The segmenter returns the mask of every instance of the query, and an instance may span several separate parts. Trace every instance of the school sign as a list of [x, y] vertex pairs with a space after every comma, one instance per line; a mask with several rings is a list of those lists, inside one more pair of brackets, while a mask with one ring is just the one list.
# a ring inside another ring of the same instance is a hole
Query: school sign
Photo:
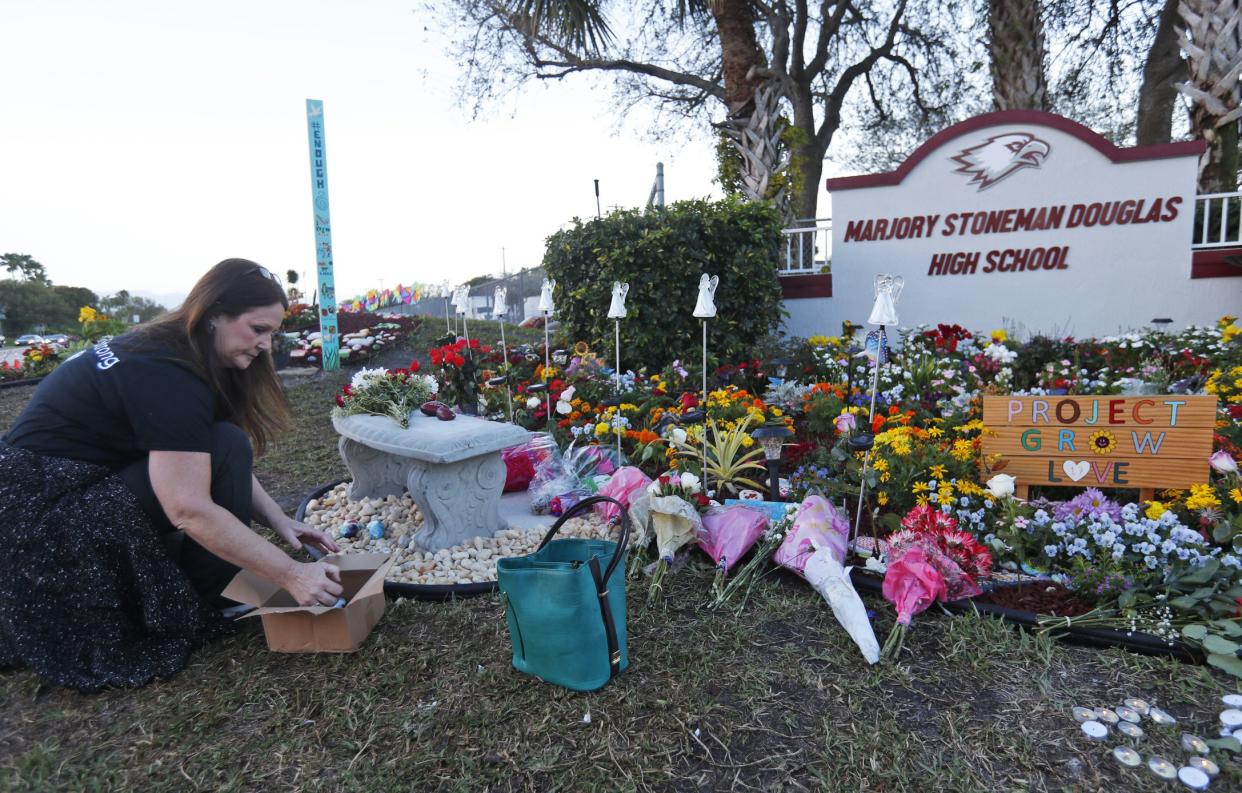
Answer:
[[977, 330], [1006, 327], [1058, 336], [1106, 335], [1145, 326], [1155, 317], [1171, 317], [1176, 325], [1207, 324], [1238, 306], [1237, 290], [1209, 280], [1191, 280], [1197, 161], [1205, 145], [1200, 141], [1120, 149], [1077, 122], [1039, 111], [1003, 111], [968, 119], [930, 138], [894, 172], [827, 180], [832, 200], [831, 298], [791, 302], [791, 333], [813, 325], [820, 333], [846, 319], [864, 320], [876, 273], [899, 275], [906, 279], [899, 312], [903, 326], [952, 321]]

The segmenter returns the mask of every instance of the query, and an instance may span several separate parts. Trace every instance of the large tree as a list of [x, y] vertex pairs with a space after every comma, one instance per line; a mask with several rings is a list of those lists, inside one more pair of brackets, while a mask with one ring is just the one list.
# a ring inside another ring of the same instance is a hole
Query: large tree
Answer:
[[[823, 160], [853, 101], [871, 102], [884, 114], [883, 103], [895, 88], [925, 118], [945, 109], [925, 100], [921, 81], [940, 80], [938, 49], [952, 23], [951, 0], [804, 3], [781, 0], [681, 0], [675, 3], [647, 0], [640, 4], [611, 4], [604, 0], [441, 0], [456, 34], [455, 52], [464, 66], [463, 95], [478, 111], [488, 102], [532, 80], [558, 80], [585, 73], [614, 76], [622, 110], [643, 102], [656, 109], [659, 125], [672, 117], [716, 124], [739, 150], [745, 162], [741, 182], [752, 198], [772, 198], [773, 187], [788, 189], [789, 212], [793, 217], [814, 218]], [[607, 13], [613, 5], [628, 13], [625, 39], [615, 33]]]
[[989, 0], [988, 27], [988, 43], [991, 69], [993, 102], [995, 110], [1024, 109], [1050, 110], [1047, 80], [1044, 26], [1041, 0]]
[[28, 254], [6, 253], [0, 255], [0, 265], [11, 275], [19, 275], [26, 280], [38, 282], [45, 285], [50, 284], [45, 267]]
[[1179, 90], [1191, 99], [1191, 133], [1207, 141], [1210, 146], [1200, 162], [1200, 192], [1211, 193], [1237, 190], [1238, 181], [1238, 120], [1242, 114], [1242, 4], [1238, 0], [1181, 0], [1179, 11], [1183, 23], [1178, 40], [1188, 59], [1189, 79], [1179, 85]]

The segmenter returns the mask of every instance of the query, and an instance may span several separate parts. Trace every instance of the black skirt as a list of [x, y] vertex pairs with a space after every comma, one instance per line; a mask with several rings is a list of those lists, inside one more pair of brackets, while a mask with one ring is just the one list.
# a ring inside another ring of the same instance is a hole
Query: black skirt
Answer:
[[232, 625], [199, 595], [170, 556], [133, 493], [108, 468], [90, 463], [43, 456], [0, 442], [0, 667], [28, 666], [44, 678], [64, 686], [89, 691], [109, 686], [138, 686], [183, 669], [191, 652], [209, 640], [232, 631]]

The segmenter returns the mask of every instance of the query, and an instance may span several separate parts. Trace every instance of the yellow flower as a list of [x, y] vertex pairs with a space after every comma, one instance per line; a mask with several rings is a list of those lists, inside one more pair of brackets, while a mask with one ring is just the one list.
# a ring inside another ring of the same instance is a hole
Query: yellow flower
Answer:
[[943, 434], [943, 430], [939, 427], [934, 426], [927, 429], [927, 433], [929, 437], [934, 438], [940, 438]]
[[828, 346], [831, 342], [829, 337], [821, 335], [817, 335], [815, 336], [811, 336], [807, 341], [812, 346], [821, 347]]
[[636, 405], [629, 403], [622, 403], [620, 406], [620, 410], [623, 412], [633, 412], [638, 410], [638, 407]]
[[773, 417], [780, 417], [784, 415], [781, 409], [773, 406], [770, 410]]
[[974, 457], [974, 450], [971, 442], [964, 439], [959, 439], [954, 442], [953, 449], [951, 453], [954, 458], [960, 461], [968, 461]]
[[1146, 515], [1149, 519], [1158, 520], [1168, 509], [1163, 503], [1153, 500], [1150, 503], [1146, 511]]
[[938, 480], [945, 478], [946, 474], [945, 465], [941, 464], [931, 466], [930, 472], [931, 477]]
[[883, 472], [887, 471], [889, 467], [887, 460], [882, 457], [877, 456], [873, 463], [873, 467], [878, 471]]
[[929, 488], [926, 482], [920, 481], [914, 483], [911, 488], [911, 492], [917, 495], [925, 492], [929, 490]]
[[887, 482], [891, 480], [891, 473], [886, 471], [880, 474], [879, 479], [880, 482]]
[[1237, 503], [1242, 504], [1242, 488], [1233, 488], [1229, 493], [1232, 499]]
[[883, 506], [888, 504], [889, 500], [888, 494], [884, 491], [879, 491], [877, 495], [877, 500], [880, 505]]
[[1091, 435], [1089, 441], [1089, 446], [1094, 454], [1101, 455], [1107, 455], [1112, 453], [1117, 445], [1116, 438], [1112, 432], [1107, 430], [1099, 430]]
[[609, 425], [604, 422], [600, 422], [595, 426], [594, 433], [597, 437], [602, 437], [608, 434], [610, 430]]
[[78, 319], [79, 323], [95, 322], [97, 318], [97, 313], [94, 308], [87, 306], [82, 306], [80, 310]]
[[744, 448], [748, 448], [752, 447], [755, 442], [753, 438], [749, 434], [743, 433], [741, 437], [741, 443]]
[[1003, 329], [996, 329], [991, 332], [991, 338], [994, 343], [1004, 343], [1007, 339], [1007, 332]]
[[920, 506], [925, 506], [929, 504], [929, 498], [926, 496], [919, 496], [916, 500], [916, 504]]
[[1208, 484], [1200, 484], [1191, 486], [1191, 496], [1186, 499], [1186, 508], [1193, 510], [1199, 510], [1209, 508], [1219, 507], [1221, 503], [1217, 497], [1212, 486]]
[[1242, 334], [1242, 329], [1235, 325], [1230, 325], [1222, 330], [1221, 340], [1226, 343], [1230, 342], [1234, 338], [1240, 334]]

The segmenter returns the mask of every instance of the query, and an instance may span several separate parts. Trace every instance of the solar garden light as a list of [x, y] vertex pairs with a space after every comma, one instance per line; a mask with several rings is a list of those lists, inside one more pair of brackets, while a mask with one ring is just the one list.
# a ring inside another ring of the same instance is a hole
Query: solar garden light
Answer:
[[783, 424], [769, 424], [762, 426], [751, 432], [751, 436], [761, 444], [769, 473], [770, 486], [769, 501], [780, 501], [779, 476], [780, 460], [784, 443], [793, 433], [789, 428]]

